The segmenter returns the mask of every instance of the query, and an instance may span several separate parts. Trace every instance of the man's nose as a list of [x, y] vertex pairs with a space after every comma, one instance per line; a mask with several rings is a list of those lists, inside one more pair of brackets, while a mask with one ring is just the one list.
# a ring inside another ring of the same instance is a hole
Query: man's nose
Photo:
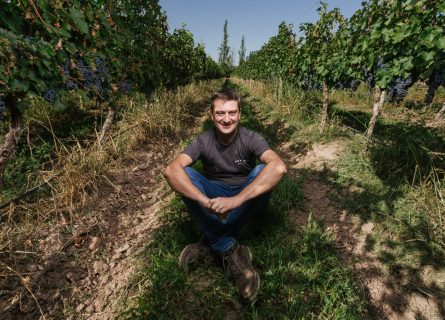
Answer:
[[225, 122], [229, 122], [230, 120], [229, 114], [227, 113], [225, 114], [224, 115], [224, 120]]

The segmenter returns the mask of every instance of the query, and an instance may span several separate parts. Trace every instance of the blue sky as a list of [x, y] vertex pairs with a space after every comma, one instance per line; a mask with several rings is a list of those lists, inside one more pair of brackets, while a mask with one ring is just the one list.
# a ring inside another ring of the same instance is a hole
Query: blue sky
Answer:
[[[228, 20], [229, 45], [235, 50], [235, 59], [237, 63], [238, 53], [242, 36], [245, 35], [247, 54], [251, 51], [257, 50], [273, 36], [277, 34], [279, 25], [282, 21], [293, 24], [294, 32], [298, 33], [300, 24], [306, 22], [315, 22], [319, 19], [316, 10], [320, 5], [320, 1], [286, 0], [193, 0], [160, 0], [159, 2], [162, 8], [167, 14], [170, 31], [181, 27], [183, 23], [194, 34], [195, 42], [204, 42], [207, 52], [217, 61], [219, 47], [223, 39], [223, 30], [224, 20]], [[348, 18], [360, 7], [362, 0], [326, 0], [329, 10], [338, 7], [343, 15]]]

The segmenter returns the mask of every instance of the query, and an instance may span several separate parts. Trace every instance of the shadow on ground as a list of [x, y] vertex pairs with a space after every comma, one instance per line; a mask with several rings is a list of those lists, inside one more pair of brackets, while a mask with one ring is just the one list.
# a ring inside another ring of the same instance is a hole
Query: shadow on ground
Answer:
[[[370, 160], [375, 173], [384, 185], [381, 189], [367, 188], [358, 181], [341, 179], [337, 172], [326, 169], [322, 173], [311, 170], [290, 170], [289, 175], [310, 177], [315, 176], [321, 177], [325, 184], [333, 187], [329, 195], [337, 204], [360, 217], [360, 224], [364, 225], [370, 222], [380, 222], [382, 227], [379, 234], [370, 233], [366, 237], [363, 249], [366, 254], [355, 254], [349, 257], [349, 261], [362, 261], [365, 269], [360, 272], [368, 277], [384, 278], [386, 292], [380, 302], [389, 305], [394, 313], [401, 315], [410, 309], [410, 295], [414, 293], [436, 301], [440, 315], [445, 319], [445, 311], [442, 301], [445, 301], [444, 285], [439, 278], [427, 281], [428, 270], [443, 270], [445, 267], [443, 247], [431, 238], [431, 232], [423, 218], [409, 222], [395, 218], [395, 208], [405, 192], [404, 187], [408, 185], [414, 186], [419, 184], [427, 178], [434, 169], [442, 180], [445, 169], [445, 144], [443, 131], [433, 128], [428, 128], [418, 124], [379, 121], [374, 131], [374, 139], [366, 153]], [[334, 112], [342, 124], [353, 128], [361, 132], [365, 131], [371, 115], [363, 112], [347, 112], [336, 108]], [[262, 131], [265, 136], [274, 138], [274, 144], [286, 143], [292, 134], [292, 127], [285, 127], [283, 122], [267, 126], [268, 132]], [[376, 259], [385, 267], [381, 270], [377, 269], [366, 253], [371, 254], [372, 259]], [[369, 316], [380, 314], [375, 306], [368, 305]], [[395, 229], [386, 228], [388, 224], [397, 225], [396, 230], [401, 233], [392, 238], [391, 233]], [[257, 114], [252, 116], [259, 123], [266, 115]], [[345, 228], [344, 232], [351, 235], [354, 231]], [[387, 213], [382, 213], [382, 203], [387, 209]], [[342, 212], [338, 208], [337, 213]], [[350, 186], [361, 186], [356, 188]]]
[[[436, 178], [443, 179], [445, 171], [445, 130], [438, 128], [428, 128], [423, 125], [404, 122], [390, 122], [378, 121], [374, 130], [373, 137], [373, 141], [368, 147], [369, 156], [375, 172], [380, 179], [387, 185], [393, 187], [408, 183], [412, 185], [421, 183], [424, 179], [430, 175], [433, 169], [439, 176]], [[344, 111], [335, 107], [334, 112], [342, 124], [364, 133], [370, 120], [370, 113], [355, 111]]]

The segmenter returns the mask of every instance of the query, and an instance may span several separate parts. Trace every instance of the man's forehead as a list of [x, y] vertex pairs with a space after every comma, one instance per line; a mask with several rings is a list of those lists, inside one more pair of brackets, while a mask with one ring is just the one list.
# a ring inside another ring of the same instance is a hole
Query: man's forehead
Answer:
[[220, 99], [216, 99], [214, 102], [214, 106], [219, 109], [222, 108], [238, 108], [238, 101], [234, 100], [228, 100]]

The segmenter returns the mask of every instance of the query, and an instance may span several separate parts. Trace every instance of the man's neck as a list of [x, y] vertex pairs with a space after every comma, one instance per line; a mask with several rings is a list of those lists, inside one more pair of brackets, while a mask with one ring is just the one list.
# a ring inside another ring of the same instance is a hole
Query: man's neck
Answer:
[[235, 138], [238, 132], [238, 127], [237, 127], [234, 132], [228, 135], [225, 135], [220, 132], [217, 129], [216, 132], [217, 138], [220, 143], [224, 145], [229, 145]]

